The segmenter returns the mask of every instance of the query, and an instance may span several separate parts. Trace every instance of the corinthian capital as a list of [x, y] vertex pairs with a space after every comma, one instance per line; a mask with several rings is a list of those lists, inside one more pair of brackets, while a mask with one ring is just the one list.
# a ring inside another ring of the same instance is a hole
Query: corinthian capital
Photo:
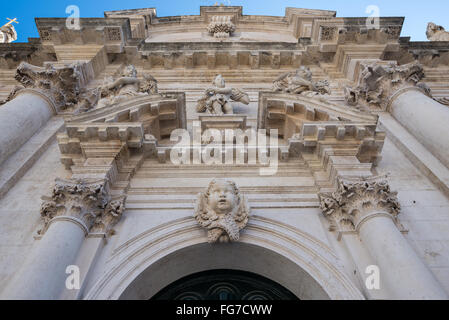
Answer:
[[347, 88], [345, 91], [346, 102], [350, 105], [357, 105], [359, 102], [365, 104], [386, 110], [390, 100], [395, 93], [402, 89], [416, 86], [427, 94], [422, 84], [416, 85], [421, 81], [424, 76], [423, 68], [419, 63], [414, 62], [398, 66], [394, 61], [387, 64], [374, 63], [370, 64], [362, 64], [359, 85], [354, 88]]
[[56, 67], [52, 65], [48, 65], [45, 67], [38, 67], [25, 62], [22, 62], [16, 70], [15, 79], [19, 82], [26, 88], [31, 88], [39, 90], [42, 92], [54, 102], [57, 110], [64, 109], [77, 104], [82, 83], [87, 81], [85, 80], [81, 63], [76, 63], [60, 67]]
[[40, 212], [44, 222], [44, 228], [37, 232], [41, 235], [45, 232], [53, 221], [60, 220], [70, 220], [76, 223], [88, 234], [93, 226], [96, 232], [100, 232], [109, 233], [113, 225], [120, 219], [124, 205], [124, 197], [111, 199], [108, 193], [107, 184], [107, 180], [96, 180], [56, 179], [51, 197], [42, 197], [43, 201]]
[[397, 192], [391, 192], [386, 176], [373, 176], [375, 177], [345, 178], [339, 177], [337, 181], [337, 190], [332, 193], [323, 193], [319, 194], [321, 209], [323, 213], [331, 222], [331, 228], [341, 231], [351, 231], [358, 230], [361, 223], [369, 217], [376, 215], [389, 215], [395, 222], [400, 211], [400, 205], [397, 198]]

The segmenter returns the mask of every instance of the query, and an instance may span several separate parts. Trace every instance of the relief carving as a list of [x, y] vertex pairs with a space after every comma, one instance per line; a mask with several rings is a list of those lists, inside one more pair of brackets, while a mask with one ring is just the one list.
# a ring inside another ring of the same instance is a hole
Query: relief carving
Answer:
[[426, 34], [428, 40], [433, 41], [449, 41], [449, 32], [445, 31], [445, 28], [434, 23], [430, 22], [427, 27]]
[[194, 216], [200, 225], [208, 230], [208, 243], [238, 241], [240, 232], [247, 224], [249, 216], [249, 207], [243, 195], [242, 195], [234, 182], [218, 179], [211, 181], [206, 191], [199, 194], [196, 204]]
[[329, 82], [326, 80], [322, 80], [315, 82], [312, 79], [312, 73], [308, 67], [302, 66], [293, 72], [288, 72], [281, 75], [273, 82], [273, 91], [284, 92], [292, 94], [299, 94], [311, 97], [318, 95], [329, 95], [331, 92], [329, 86]]
[[332, 193], [319, 193], [320, 203], [320, 207], [325, 217], [329, 219], [331, 223], [331, 230], [346, 231], [353, 231], [364, 218], [371, 214], [380, 212], [391, 215], [395, 222], [400, 210], [400, 206], [397, 196], [397, 192], [391, 191], [387, 180], [385, 176], [373, 176], [375, 177], [345, 178], [339, 177], [337, 181], [337, 190]]
[[249, 104], [249, 98], [247, 94], [240, 89], [234, 88], [226, 87], [225, 81], [221, 75], [217, 75], [213, 82], [213, 86], [206, 89], [203, 95], [197, 102], [197, 112], [202, 113], [206, 112], [212, 114], [218, 115], [229, 114], [233, 114], [233, 108], [230, 101], [237, 101], [245, 104]]
[[212, 16], [211, 21], [207, 27], [207, 31], [215, 37], [218, 38], [228, 38], [235, 30], [235, 26], [232, 22], [231, 20], [231, 16]]

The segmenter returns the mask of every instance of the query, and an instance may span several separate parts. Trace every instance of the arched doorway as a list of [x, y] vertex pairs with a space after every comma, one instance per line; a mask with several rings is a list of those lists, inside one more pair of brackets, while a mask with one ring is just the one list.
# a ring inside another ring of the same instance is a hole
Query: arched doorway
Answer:
[[195, 273], [182, 278], [169, 285], [157, 293], [151, 300], [254, 300], [299, 300], [296, 296], [286, 288], [275, 282], [267, 278], [254, 273], [237, 270], [223, 269], [217, 269]]
[[351, 280], [344, 273], [337, 258], [325, 244], [301, 230], [267, 218], [253, 215], [239, 241], [234, 243], [212, 245], [206, 242], [205, 234], [192, 217], [181, 218], [136, 235], [116, 248], [104, 268], [101, 276], [86, 289], [82, 299], [122, 299], [149, 300], [164, 288], [185, 276], [204, 271], [223, 269], [246, 271], [265, 277], [281, 285], [302, 300], [339, 299], [363, 299], [363, 295]]

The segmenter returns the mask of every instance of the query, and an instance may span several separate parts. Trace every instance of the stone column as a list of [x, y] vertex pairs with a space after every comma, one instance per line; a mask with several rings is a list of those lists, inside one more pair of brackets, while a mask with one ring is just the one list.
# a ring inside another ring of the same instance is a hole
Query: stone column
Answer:
[[12, 99], [0, 107], [0, 164], [16, 151], [43, 126], [54, 115], [61, 109], [65, 109], [77, 103], [79, 91], [81, 84], [86, 82], [85, 77], [82, 73], [81, 64], [75, 64], [63, 67], [54, 67], [50, 65], [44, 68], [35, 66], [22, 62], [17, 69], [15, 78], [23, 85], [24, 89], [14, 90], [11, 94]]
[[449, 138], [449, 125], [449, 108], [432, 99], [426, 94], [424, 90], [418, 87], [409, 87], [400, 90], [393, 94], [389, 102], [388, 109], [394, 118], [400, 123], [420, 142], [437, 158], [449, 169]]
[[447, 294], [428, 268], [417, 255], [397, 227], [397, 218], [400, 208], [395, 192], [391, 192], [385, 176], [379, 177], [355, 178], [338, 178], [338, 184], [337, 191], [331, 194], [320, 194], [321, 207], [325, 216], [329, 219], [334, 229], [343, 232], [353, 231], [358, 233], [361, 241], [379, 268], [382, 280], [388, 287], [388, 292], [392, 293], [391, 299], [448, 299]]
[[399, 66], [394, 63], [376, 63], [362, 66], [359, 86], [355, 89], [349, 89], [345, 90], [346, 100], [350, 105], [367, 104], [372, 110], [387, 111], [435, 156], [449, 168], [449, 140], [444, 138], [449, 136], [449, 108], [441, 104], [430, 97], [430, 91], [424, 83], [418, 83], [424, 76], [423, 67], [418, 63], [411, 63]]
[[[124, 197], [113, 199], [109, 197], [105, 180], [90, 181], [84, 180], [57, 180], [54, 187], [52, 197], [43, 197], [44, 201], [41, 208], [41, 214], [44, 220], [44, 228], [38, 232], [42, 237], [33, 249], [25, 265], [3, 292], [6, 299], [59, 299], [66, 288], [66, 280], [69, 275], [66, 271], [67, 267], [75, 263], [77, 256], [86, 235], [90, 233], [101, 233], [105, 235], [111, 234], [113, 225], [120, 219], [124, 206]], [[81, 274], [85, 273], [80, 269]]]

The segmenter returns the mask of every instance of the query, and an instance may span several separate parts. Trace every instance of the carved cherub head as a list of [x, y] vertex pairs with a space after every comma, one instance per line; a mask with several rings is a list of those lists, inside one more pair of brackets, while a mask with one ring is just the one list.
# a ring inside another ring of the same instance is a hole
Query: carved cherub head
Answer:
[[125, 67], [122, 73], [122, 76], [125, 77], [129, 77], [136, 78], [137, 76], [137, 71], [133, 64], [132, 66], [131, 64]]
[[213, 210], [219, 215], [226, 214], [232, 211], [236, 205], [237, 201], [239, 201], [239, 193], [237, 188], [234, 182], [222, 180], [214, 180], [210, 183], [205, 195], [206, 196], [209, 207]]
[[225, 88], [225, 83], [224, 79], [221, 74], [218, 74], [215, 78], [213, 82], [214, 86], [218, 87], [219, 88]]
[[247, 225], [249, 211], [246, 201], [234, 182], [220, 179], [213, 179], [210, 183], [206, 191], [199, 194], [197, 202], [194, 216], [200, 225], [208, 229], [208, 241], [211, 243], [219, 241], [224, 242], [235, 241], [239, 239], [239, 231]]

